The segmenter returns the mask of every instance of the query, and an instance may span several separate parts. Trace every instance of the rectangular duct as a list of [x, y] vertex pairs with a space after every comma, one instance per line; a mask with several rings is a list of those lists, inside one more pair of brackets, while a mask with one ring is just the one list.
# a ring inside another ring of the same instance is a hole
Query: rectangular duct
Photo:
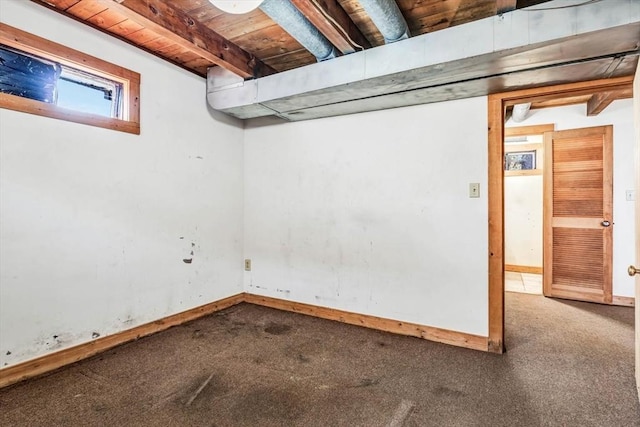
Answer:
[[[207, 88], [207, 100], [213, 108], [242, 119], [275, 115], [292, 121], [347, 114], [469, 97], [548, 84], [564, 83], [634, 74], [640, 47], [640, 2], [623, 0], [606, 0], [572, 8], [540, 11], [520, 10], [458, 26], [258, 79], [245, 81], [218, 67], [210, 69]], [[548, 2], [544, 6], [551, 7], [558, 2]]]

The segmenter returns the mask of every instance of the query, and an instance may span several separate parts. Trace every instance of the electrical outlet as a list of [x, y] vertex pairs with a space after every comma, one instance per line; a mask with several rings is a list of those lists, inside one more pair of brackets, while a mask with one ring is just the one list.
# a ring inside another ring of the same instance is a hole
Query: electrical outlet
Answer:
[[245, 259], [244, 264], [244, 270], [247, 271], [251, 271], [251, 259]]
[[635, 190], [626, 190], [626, 201], [635, 201]]
[[480, 196], [480, 184], [478, 183], [470, 183], [469, 186], [469, 197], [472, 198], [479, 198]]

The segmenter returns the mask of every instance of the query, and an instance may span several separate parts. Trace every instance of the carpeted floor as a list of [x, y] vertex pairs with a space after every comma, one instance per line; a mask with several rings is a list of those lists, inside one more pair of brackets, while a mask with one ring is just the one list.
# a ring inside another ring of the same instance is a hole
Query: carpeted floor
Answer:
[[121, 347], [53, 374], [0, 390], [0, 426], [496, 426], [640, 426], [640, 412], [633, 374], [633, 309], [548, 299], [541, 296], [507, 293], [507, 354], [493, 355], [245, 304]]

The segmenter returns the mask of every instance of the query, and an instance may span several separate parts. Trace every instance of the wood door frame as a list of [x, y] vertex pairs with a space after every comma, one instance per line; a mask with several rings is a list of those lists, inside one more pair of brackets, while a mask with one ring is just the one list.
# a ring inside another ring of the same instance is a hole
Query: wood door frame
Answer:
[[633, 76], [605, 79], [558, 85], [488, 95], [488, 283], [488, 328], [488, 352], [503, 353], [505, 349], [504, 342], [504, 222], [504, 190], [503, 167], [504, 145], [504, 125], [507, 107], [520, 103], [543, 101], [561, 97], [586, 95], [631, 85], [633, 81]]

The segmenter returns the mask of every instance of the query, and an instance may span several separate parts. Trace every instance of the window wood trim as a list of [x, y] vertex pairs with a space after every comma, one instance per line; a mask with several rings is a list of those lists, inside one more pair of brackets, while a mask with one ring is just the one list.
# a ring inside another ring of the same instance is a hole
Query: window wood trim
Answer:
[[0, 43], [38, 56], [58, 62], [66, 66], [122, 83], [124, 94], [123, 105], [124, 119], [113, 118], [86, 113], [60, 107], [56, 105], [9, 94], [0, 93], [0, 107], [12, 110], [119, 131], [140, 135], [140, 74], [116, 65], [4, 24], [0, 22]]
[[540, 177], [543, 173], [544, 172], [540, 169], [534, 169], [530, 170], [525, 170], [509, 171], [505, 171], [504, 175], [505, 177], [524, 176], [531, 176], [540, 175]]

